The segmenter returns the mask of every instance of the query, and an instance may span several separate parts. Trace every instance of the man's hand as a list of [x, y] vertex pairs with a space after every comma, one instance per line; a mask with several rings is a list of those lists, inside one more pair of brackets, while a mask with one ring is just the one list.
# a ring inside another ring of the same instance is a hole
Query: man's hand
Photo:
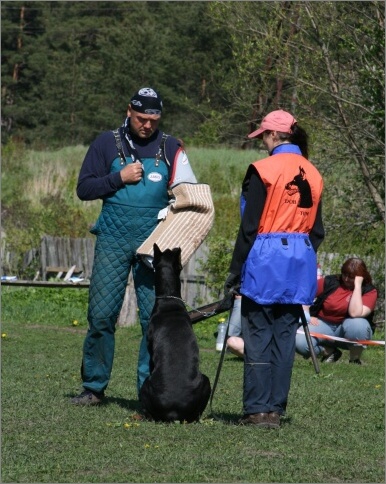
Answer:
[[137, 162], [135, 163], [130, 163], [123, 168], [120, 172], [121, 178], [123, 182], [123, 183], [127, 184], [132, 183], [137, 183], [141, 180], [143, 173], [143, 167], [142, 163]]
[[237, 293], [239, 288], [240, 288], [240, 275], [237, 275], [230, 273], [227, 278], [224, 287], [224, 295], [226, 295], [230, 292], [232, 291], [236, 293]]

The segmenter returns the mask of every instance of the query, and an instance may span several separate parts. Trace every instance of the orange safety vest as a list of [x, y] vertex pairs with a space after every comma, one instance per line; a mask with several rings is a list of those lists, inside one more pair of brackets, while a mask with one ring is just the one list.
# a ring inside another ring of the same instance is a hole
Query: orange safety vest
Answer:
[[[242, 272], [240, 293], [262, 305], [279, 304], [311, 304], [315, 296], [317, 263], [316, 254], [309, 239], [309, 235], [314, 225], [323, 187], [323, 180], [317, 169], [301, 154], [285, 151], [281, 151], [251, 165], [257, 172], [265, 185], [267, 194], [255, 241], [249, 253]], [[283, 144], [283, 150], [288, 148]]]
[[256, 169], [266, 188], [267, 194], [265, 205], [257, 232], [261, 233], [284, 232], [310, 233], [314, 224], [323, 188], [323, 180], [317, 169], [303, 156], [293, 153], [279, 153], [255, 162], [251, 165]]

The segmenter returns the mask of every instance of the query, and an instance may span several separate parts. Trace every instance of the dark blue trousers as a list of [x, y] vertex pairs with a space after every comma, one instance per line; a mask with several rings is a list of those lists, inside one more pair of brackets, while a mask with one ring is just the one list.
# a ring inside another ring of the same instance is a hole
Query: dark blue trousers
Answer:
[[297, 304], [284, 304], [262, 305], [256, 303], [247, 297], [243, 295], [241, 308], [242, 318], [242, 332], [244, 340], [244, 392], [243, 396], [244, 414], [253, 414], [263, 412], [277, 412], [281, 415], [285, 414], [290, 386], [295, 350], [296, 333], [299, 325], [299, 320], [302, 308]]

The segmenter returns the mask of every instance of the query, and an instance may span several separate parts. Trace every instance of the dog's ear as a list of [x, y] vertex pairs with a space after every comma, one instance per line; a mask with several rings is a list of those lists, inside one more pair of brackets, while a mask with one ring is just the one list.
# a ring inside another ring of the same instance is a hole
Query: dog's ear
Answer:
[[173, 248], [172, 251], [173, 252], [179, 254], [177, 255], [181, 255], [181, 248], [179, 247], [175, 247], [177, 248]]
[[174, 259], [178, 265], [177, 266], [178, 270], [180, 271], [182, 270], [181, 257], [181, 253], [182, 251], [180, 247], [176, 247], [178, 248], [173, 248], [172, 251]]
[[178, 248], [173, 248], [172, 251], [176, 259], [181, 263], [181, 255], [182, 251], [180, 247], [176, 247]]
[[153, 247], [154, 257], [159, 257], [161, 255], [161, 251], [156, 243], [154, 243]]

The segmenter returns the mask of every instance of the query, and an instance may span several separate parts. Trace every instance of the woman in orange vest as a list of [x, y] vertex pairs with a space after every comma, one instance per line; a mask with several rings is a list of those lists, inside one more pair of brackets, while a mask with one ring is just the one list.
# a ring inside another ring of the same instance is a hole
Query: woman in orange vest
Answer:
[[317, 268], [316, 251], [325, 236], [321, 212], [321, 200], [323, 181], [319, 172], [308, 159], [308, 136], [291, 114], [281, 109], [270, 113], [262, 120], [260, 128], [250, 134], [248, 138], [260, 138], [268, 151], [269, 157], [250, 164], [243, 182], [240, 203], [242, 217], [230, 267], [230, 273], [225, 283], [224, 292], [239, 290], [242, 295], [241, 311], [244, 342], [244, 365], [243, 416], [239, 424], [251, 424], [259, 427], [278, 428], [280, 424], [280, 417], [285, 414], [295, 353], [296, 334], [303, 305], [310, 305], [315, 297], [317, 284]]

